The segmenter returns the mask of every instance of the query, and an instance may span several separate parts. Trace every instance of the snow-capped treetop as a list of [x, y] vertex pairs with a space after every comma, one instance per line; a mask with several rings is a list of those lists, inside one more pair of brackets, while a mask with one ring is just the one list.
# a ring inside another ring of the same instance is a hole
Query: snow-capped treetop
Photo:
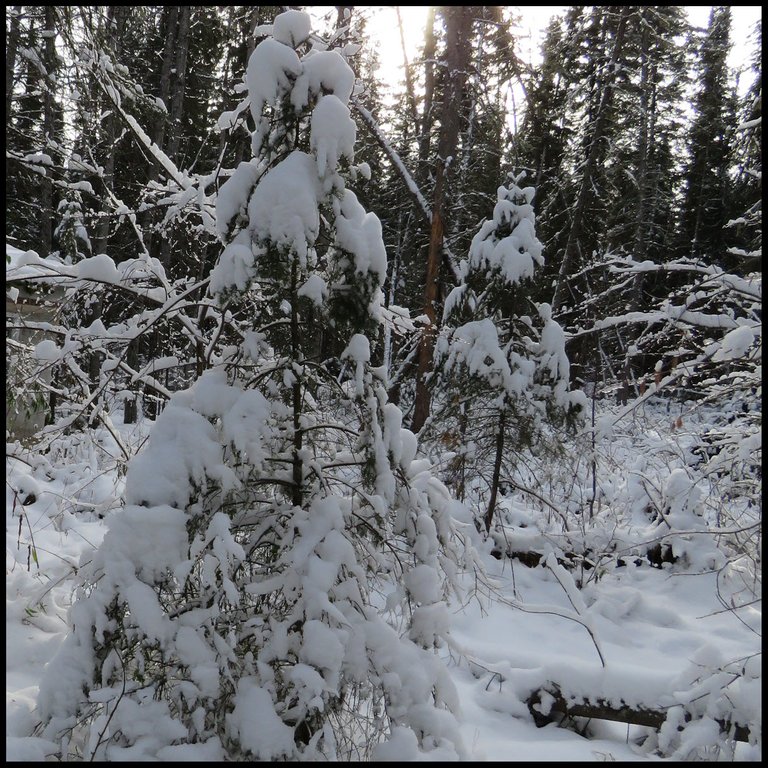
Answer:
[[[386, 273], [386, 259], [378, 217], [362, 208], [340, 172], [342, 160], [353, 164], [356, 128], [347, 105], [354, 85], [354, 73], [337, 50], [319, 51], [313, 49], [300, 58], [294, 47], [306, 39], [309, 17], [295, 10], [276, 17], [273, 36], [260, 41], [253, 53], [245, 76], [247, 95], [232, 115], [249, 106], [257, 126], [253, 136], [254, 159], [240, 164], [219, 191], [216, 206], [217, 231], [222, 238], [233, 231], [211, 278], [211, 291], [216, 294], [235, 288], [242, 291], [258, 272], [265, 242], [287, 253], [297, 253], [305, 270], [321, 226], [321, 210], [330, 205], [334, 218], [334, 239], [327, 263], [335, 281], [322, 278], [324, 286], [306, 274], [302, 296], [310, 292], [316, 305], [322, 296], [336, 303], [337, 296], [348, 293], [348, 282], [356, 276], [371, 283], [367, 288], [366, 313], [378, 321], [382, 299], [380, 292]], [[296, 123], [310, 140], [295, 144], [295, 136], [284, 125]]]
[[[523, 395], [546, 399], [552, 398], [561, 409], [584, 404], [579, 393], [567, 393], [570, 367], [565, 350], [565, 332], [553, 318], [551, 307], [546, 303], [537, 305], [527, 296], [522, 282], [533, 277], [535, 267], [543, 264], [543, 246], [536, 237], [533, 205], [534, 188], [519, 186], [524, 174], [510, 175], [508, 186], [499, 186], [492, 219], [483, 222], [472, 241], [468, 257], [461, 265], [462, 283], [450, 293], [445, 303], [444, 318], [449, 337], [438, 342], [437, 355], [448, 367], [463, 366], [470, 375], [486, 380], [494, 390], [502, 391], [514, 399]], [[540, 321], [535, 323], [522, 310], [528, 307], [534, 309]]]
[[276, 17], [273, 23], [273, 28], [272, 33], [275, 40], [295, 49], [310, 36], [311, 30], [311, 18], [307, 13], [293, 9], [289, 9]]
[[498, 273], [505, 282], [512, 284], [533, 276], [534, 265], [543, 266], [542, 245], [535, 235], [535, 216], [531, 202], [534, 196], [534, 189], [530, 187], [521, 188], [517, 185], [518, 177], [511, 179], [509, 186], [500, 186], [497, 191], [497, 200], [491, 220], [485, 222], [473, 239], [470, 248], [468, 261], [462, 264], [462, 273], [465, 278], [472, 271], [482, 271], [490, 273]]
[[511, 176], [508, 185], [499, 187], [492, 219], [483, 223], [471, 243], [468, 258], [461, 263], [461, 284], [452, 291], [445, 302], [443, 331], [435, 346], [435, 377], [445, 403], [441, 419], [442, 429], [449, 423], [449, 433], [462, 435], [460, 461], [462, 477], [467, 470], [465, 463], [479, 452], [465, 447], [468, 441], [495, 451], [494, 470], [489, 485], [489, 501], [484, 517], [485, 529], [490, 533], [502, 472], [515, 473], [516, 454], [534, 443], [546, 450], [544, 422], [560, 423], [576, 414], [586, 403], [583, 393], [569, 392], [570, 367], [565, 350], [565, 332], [553, 318], [549, 304], [536, 305], [525, 283], [533, 277], [535, 266], [543, 264], [542, 246], [536, 236], [533, 206], [534, 188], [518, 186], [522, 176]]
[[261, 120], [264, 106], [275, 106], [285, 93], [290, 90], [292, 81], [298, 76], [302, 69], [299, 57], [293, 48], [272, 38], [266, 38], [257, 45], [248, 63], [245, 78], [252, 115], [257, 122]]
[[303, 109], [322, 93], [335, 95], [345, 106], [351, 97], [355, 81], [354, 73], [340, 53], [334, 50], [326, 51], [316, 51], [312, 50], [301, 59], [302, 68], [292, 90], [290, 100], [297, 112]]

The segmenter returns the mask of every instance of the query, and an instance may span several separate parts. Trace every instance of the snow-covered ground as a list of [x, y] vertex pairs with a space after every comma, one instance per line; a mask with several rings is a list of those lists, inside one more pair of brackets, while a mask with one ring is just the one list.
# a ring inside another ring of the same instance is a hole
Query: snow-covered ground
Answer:
[[[453, 647], [445, 657], [460, 697], [462, 738], [472, 757], [479, 761], [595, 761], [663, 759], [649, 744], [662, 744], [662, 753], [680, 761], [690, 755], [713, 759], [760, 760], [761, 744], [725, 743], [712, 719], [703, 718], [679, 734], [673, 726], [657, 735], [651, 729], [598, 720], [536, 726], [525, 702], [532, 691], [556, 682], [564, 693], [636, 707], [669, 707], [708, 697], [713, 705], [726, 694], [734, 712], [748, 713], [750, 724], [761, 723], [760, 660], [761, 603], [745, 600], [726, 568], [652, 567], [643, 558], [607, 559], [589, 571], [565, 570], [552, 555], [531, 568], [514, 559], [492, 557], [492, 544], [475, 538], [486, 573], [465, 575], [466, 599], [454, 602]], [[56, 751], [56, 745], [36, 736], [35, 702], [42, 673], [67, 632], [67, 611], [72, 601], [77, 567], [101, 542], [109, 517], [118, 508], [122, 484], [110, 437], [97, 434], [92, 444], [61, 446], [45, 457], [9, 446], [6, 468], [6, 583], [7, 760], [37, 761]], [[603, 476], [606, 502], [600, 511], [620, 550], [632, 538], [630, 529], [611, 521], [615, 505], [635, 493], [629, 480], [639, 463], [638, 446], [654, 446], [661, 457], [663, 443], [685, 445], [684, 429], [670, 437], [663, 432], [669, 415], [649, 410], [642, 425], [614, 434], [604, 453], [616, 466]], [[507, 528], [512, 541], [527, 530], [534, 541], [541, 514], [520, 495], [505, 497], [499, 519], [525, 521], [525, 527]], [[122, 427], [125, 443], [137, 446], [146, 436], [142, 426]], [[710, 556], [712, 543], [688, 545], [692, 561]], [[554, 529], [540, 531], [542, 541], [554, 541]], [[644, 474], [649, 477], [653, 456], [645, 455]], [[650, 536], [638, 525], [635, 542]], [[577, 589], [574, 577], [585, 582]]]
[[[583, 594], [605, 661], [604, 669], [586, 630], [571, 619], [526, 613], [497, 601], [484, 608], [475, 601], [456, 614], [454, 635], [467, 657], [456, 659], [455, 679], [460, 691], [465, 717], [464, 736], [478, 760], [530, 760], [557, 761], [654, 759], [631, 743], [644, 730], [602, 720], [590, 722], [587, 739], [554, 724], [537, 729], [522, 701], [529, 690], [544, 680], [556, 681], [573, 692], [639, 704], [659, 701], [662, 697], [687, 688], [686, 682], [696, 676], [697, 667], [705, 668], [717, 661], [743, 657], [755, 652], [755, 639], [730, 612], [724, 612], [714, 597], [713, 574], [691, 578], [640, 565], [603, 580]], [[514, 567], [514, 582], [520, 598], [525, 604], [558, 606], [565, 614], [570, 607], [563, 590], [551, 574], [540, 568], [532, 570], [517, 563]], [[501, 595], [513, 594], [512, 568], [508, 562], [495, 567]], [[758, 750], [740, 744], [737, 759], [757, 759]]]

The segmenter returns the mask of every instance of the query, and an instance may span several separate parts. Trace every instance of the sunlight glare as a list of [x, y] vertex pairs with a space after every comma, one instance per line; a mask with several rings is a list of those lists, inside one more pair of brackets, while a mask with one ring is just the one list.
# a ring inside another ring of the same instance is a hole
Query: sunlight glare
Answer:
[[[404, 79], [403, 63], [403, 51], [395, 6], [367, 8], [369, 12], [368, 31], [374, 41], [379, 57], [379, 73], [381, 80], [391, 87], [396, 85]], [[424, 31], [428, 10], [428, 6], [398, 6], [403, 28], [403, 35], [409, 63], [413, 63], [423, 45], [424, 39]]]

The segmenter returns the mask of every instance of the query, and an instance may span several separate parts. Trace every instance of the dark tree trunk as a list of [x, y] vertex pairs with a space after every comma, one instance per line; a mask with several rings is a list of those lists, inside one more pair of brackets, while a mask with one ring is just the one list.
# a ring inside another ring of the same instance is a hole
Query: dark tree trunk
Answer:
[[169, 119], [170, 134], [167, 143], [167, 155], [176, 162], [182, 134], [182, 122], [186, 79], [187, 62], [189, 47], [189, 39], [191, 16], [191, 6], [181, 6], [179, 10], [178, 29], [176, 42], [175, 79], [171, 99]]
[[[415, 130], [418, 130], [418, 112], [416, 104], [415, 92], [410, 65], [408, 59], [404, 35], [402, 20], [399, 7], [396, 7], [396, 12], [398, 23], [398, 27], [403, 57], [404, 71], [407, 97], [410, 116]], [[428, 35], [433, 26], [434, 8], [429, 10], [430, 16], [430, 21], [427, 26]], [[434, 36], [432, 32], [432, 39], [434, 42]]]
[[484, 519], [486, 531], [490, 532], [496, 505], [498, 491], [500, 479], [505, 437], [504, 433], [505, 427], [505, 413], [502, 409], [499, 414], [499, 418], [497, 430], [496, 448], [488, 508]]
[[[138, 385], [130, 387], [133, 393], [133, 397], [127, 397], [124, 401], [124, 415], [123, 424], [132, 424], [136, 422], [137, 418], [137, 395]], [[138, 355], [139, 337], [132, 340], [128, 345], [126, 356], [126, 364], [137, 371], [139, 367], [139, 357]]]
[[433, 120], [433, 109], [435, 78], [434, 71], [435, 67], [436, 39], [434, 31], [435, 15], [435, 7], [430, 7], [426, 24], [425, 33], [424, 58], [425, 76], [423, 111], [419, 131], [419, 165], [416, 176], [421, 187], [428, 176], [428, 163], [430, 139]]
[[[164, 146], [166, 131], [170, 113], [170, 88], [177, 34], [177, 25], [179, 6], [165, 6], [162, 12], [160, 26], [165, 34], [158, 95], [165, 107], [165, 113], [156, 118], [149, 135], [152, 140], [161, 150]], [[159, 259], [158, 244], [152, 225], [155, 215], [151, 207], [141, 215], [144, 237], [144, 244], [149, 254]], [[148, 184], [156, 181], [159, 175], [159, 169], [154, 162], [149, 169]]]
[[[45, 37], [44, 58], [47, 75], [41, 77], [41, 86], [43, 94], [43, 151], [50, 154], [50, 149], [46, 142], [53, 141], [56, 128], [56, 107], [54, 95], [55, 82], [55, 75], [57, 68], [57, 60], [55, 48], [55, 37], [49, 34]], [[49, 173], [43, 179], [41, 185], [41, 195], [40, 244], [44, 255], [49, 254], [53, 248], [54, 217], [55, 213], [53, 203], [53, 182]], [[56, 8], [52, 6], [45, 6], [45, 32], [55, 32], [56, 26]]]
[[8, 34], [6, 46], [6, 130], [11, 124], [13, 88], [15, 75], [16, 56], [17, 56], [20, 32], [20, 22], [21, 6], [13, 6], [9, 11], [11, 18], [11, 25]]
[[[179, 6], [166, 6], [163, 10], [163, 19], [162, 26], [165, 30], [165, 37], [159, 87], [159, 96], [166, 108], [166, 113], [162, 119], [157, 120], [151, 136], [153, 141], [162, 149], [164, 141], [166, 126], [170, 113], [170, 86], [172, 65], [177, 36], [177, 23]], [[156, 169], [152, 166], [152, 177], [156, 178]]]
[[[647, 255], [649, 227], [648, 223], [649, 207], [649, 157], [655, 138], [653, 134], [655, 121], [652, 111], [654, 104], [653, 93], [656, 68], [650, 60], [647, 51], [649, 43], [649, 28], [647, 24], [643, 27], [641, 42], [640, 111], [639, 144], [639, 151], [637, 171], [637, 185], [638, 197], [633, 244], [633, 258], [638, 261], [643, 261]], [[637, 311], [642, 308], [643, 274], [638, 272], [633, 282], [633, 295], [634, 307]]]
[[[246, 55], [244, 64], [246, 68], [255, 47], [255, 37], [254, 32], [260, 21], [260, 8], [257, 6], [252, 9], [249, 19], [248, 32], [246, 39]], [[236, 143], [235, 152], [234, 167], [237, 167], [244, 159], [247, 147], [247, 143], [241, 140]]]
[[[115, 158], [116, 150], [115, 146], [118, 126], [118, 117], [110, 104], [111, 111], [105, 122], [104, 139], [105, 149], [103, 181], [104, 187], [111, 193], [114, 189]], [[107, 29], [108, 39], [107, 46], [117, 60], [121, 52], [123, 33], [129, 10], [127, 6], [109, 6], [107, 14]], [[110, 217], [106, 210], [102, 210], [103, 215], [98, 224], [93, 244], [93, 251], [95, 255], [107, 251], [110, 234]]]
[[[177, 36], [175, 44], [176, 50], [176, 56], [174, 64], [176, 74], [173, 84], [168, 124], [166, 153], [170, 159], [179, 164], [179, 151], [182, 133], [182, 123], [185, 89], [191, 13], [191, 6], [180, 6], [179, 12]], [[170, 271], [172, 263], [171, 239], [166, 235], [162, 242], [160, 259], [166, 270]]]

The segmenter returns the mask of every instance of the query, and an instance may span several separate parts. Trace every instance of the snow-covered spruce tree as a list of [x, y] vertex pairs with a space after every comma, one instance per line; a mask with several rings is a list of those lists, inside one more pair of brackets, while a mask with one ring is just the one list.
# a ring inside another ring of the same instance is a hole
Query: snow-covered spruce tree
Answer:
[[[247, 293], [256, 298], [236, 329], [243, 341], [220, 349], [214, 364], [190, 389], [175, 394], [157, 420], [147, 447], [130, 463], [126, 483], [126, 506], [109, 521], [109, 530], [85, 572], [85, 584], [72, 610], [73, 628], [42, 682], [39, 704], [47, 735], [63, 734], [62, 752], [100, 759], [213, 759], [261, 760], [377, 757], [382, 759], [453, 758], [464, 756], [454, 715], [456, 695], [437, 649], [447, 642], [448, 614], [444, 600], [462, 556], [451, 521], [449, 493], [415, 458], [416, 438], [402, 427], [400, 409], [387, 402], [384, 372], [370, 365], [370, 344], [364, 332], [378, 325], [386, 260], [378, 218], [365, 212], [345, 181], [356, 135], [347, 105], [355, 78], [340, 52], [326, 50], [311, 34], [308, 15], [289, 10], [279, 16], [252, 54], [245, 77], [247, 95], [235, 113], [249, 108], [256, 123], [252, 160], [240, 164], [218, 193], [217, 223], [227, 242], [212, 276], [212, 290], [235, 316]], [[319, 330], [345, 343], [334, 371], [318, 355]]]
[[586, 402], [582, 392], [569, 392], [569, 363], [564, 350], [565, 337], [548, 304], [537, 304], [530, 298], [530, 282], [536, 266], [543, 266], [542, 246], [536, 237], [532, 187], [519, 187], [522, 176], [509, 175], [509, 185], [499, 187], [492, 218], [484, 222], [472, 241], [467, 259], [461, 263], [462, 281], [447, 297], [444, 313], [445, 331], [437, 344], [435, 369], [444, 403], [440, 425], [442, 440], [458, 452], [454, 462], [459, 487], [469, 468], [473, 477], [484, 478], [487, 485], [487, 504], [483, 516], [484, 527], [490, 533], [500, 484], [513, 478], [516, 455], [531, 448], [541, 452], [548, 446], [554, 447], [554, 440], [545, 433], [548, 427], [559, 425], [576, 416]]

